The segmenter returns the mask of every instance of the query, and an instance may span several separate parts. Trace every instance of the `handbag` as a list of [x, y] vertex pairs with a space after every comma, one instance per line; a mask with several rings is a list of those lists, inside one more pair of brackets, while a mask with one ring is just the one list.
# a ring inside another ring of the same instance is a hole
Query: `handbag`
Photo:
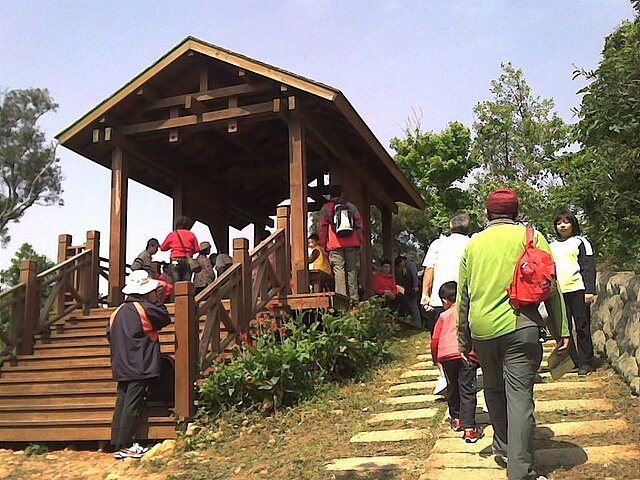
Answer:
[[186, 253], [188, 251], [187, 250], [183, 241], [177, 229], [175, 231], [183, 248], [185, 252], [187, 261], [190, 268], [193, 273], [199, 273], [202, 269], [202, 265], [195, 259], [190, 255]]

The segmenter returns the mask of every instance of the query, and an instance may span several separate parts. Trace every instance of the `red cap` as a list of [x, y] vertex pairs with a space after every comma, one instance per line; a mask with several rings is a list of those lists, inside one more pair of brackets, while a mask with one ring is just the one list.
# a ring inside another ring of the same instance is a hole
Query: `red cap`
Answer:
[[487, 199], [487, 203], [486, 205], [487, 211], [494, 213], [517, 213], [519, 202], [516, 192], [514, 190], [506, 188], [500, 188], [491, 193]]

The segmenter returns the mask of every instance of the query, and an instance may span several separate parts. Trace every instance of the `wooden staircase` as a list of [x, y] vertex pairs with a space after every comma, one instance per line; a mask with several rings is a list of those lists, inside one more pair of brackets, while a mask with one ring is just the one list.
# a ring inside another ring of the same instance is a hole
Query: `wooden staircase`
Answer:
[[[113, 309], [93, 308], [88, 316], [77, 315], [53, 326], [50, 335], [41, 335], [36, 338], [33, 355], [20, 355], [0, 367], [0, 442], [49, 441], [109, 440], [111, 419], [115, 404], [117, 383], [111, 379], [110, 350], [106, 335], [106, 325]], [[175, 423], [166, 405], [152, 402], [147, 407], [144, 418], [139, 423], [137, 439], [158, 439], [175, 438]], [[163, 353], [173, 354], [175, 347], [174, 329], [172, 323], [160, 332], [161, 349]]]

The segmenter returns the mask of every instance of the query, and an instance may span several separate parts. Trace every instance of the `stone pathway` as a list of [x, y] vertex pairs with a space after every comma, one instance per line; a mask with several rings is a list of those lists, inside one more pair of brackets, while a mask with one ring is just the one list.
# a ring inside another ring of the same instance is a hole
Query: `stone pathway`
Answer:
[[[370, 415], [366, 422], [374, 429], [361, 432], [351, 438], [350, 442], [360, 444], [395, 442], [422, 442], [432, 433], [428, 426], [405, 428], [385, 428], [385, 424], [411, 419], [417, 426], [421, 420], [430, 420], [439, 415], [437, 440], [426, 460], [419, 465], [409, 455], [367, 456], [336, 459], [327, 465], [327, 470], [337, 472], [359, 471], [368, 472], [404, 469], [417, 469], [419, 480], [459, 480], [463, 478], [502, 480], [507, 478], [506, 471], [496, 463], [490, 449], [493, 434], [482, 392], [478, 396], [477, 421], [486, 425], [484, 438], [474, 444], [468, 444], [461, 440], [461, 433], [450, 430], [445, 402], [436, 401], [442, 397], [431, 395], [439, 371], [431, 364], [428, 347], [415, 358], [417, 362], [400, 375], [400, 381], [388, 389], [388, 396], [380, 400], [388, 410]], [[613, 408], [611, 402], [597, 395], [605, 387], [598, 381], [593, 381], [588, 377], [582, 378], [570, 373], [556, 382], [536, 384], [536, 396], [550, 397], [563, 392], [562, 400], [536, 400], [536, 412], [543, 413], [579, 412], [595, 418], [582, 421], [564, 421], [537, 425], [535, 433], [536, 441], [548, 441], [553, 438], [554, 448], [541, 448], [536, 451], [536, 466], [552, 479], [554, 470], [584, 464], [602, 464], [623, 460], [633, 461], [640, 458], [638, 439], [629, 439], [632, 443], [625, 445], [601, 445], [580, 447], [579, 438], [597, 435], [607, 439], [607, 434], [627, 430], [628, 424], [623, 418], [606, 418], [606, 412]], [[548, 341], [544, 347], [545, 359], [555, 345]]]

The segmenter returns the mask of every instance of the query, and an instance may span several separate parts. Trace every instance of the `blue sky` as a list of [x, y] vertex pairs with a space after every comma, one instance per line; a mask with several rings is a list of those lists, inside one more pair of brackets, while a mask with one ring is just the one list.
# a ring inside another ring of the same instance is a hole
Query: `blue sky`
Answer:
[[[509, 61], [522, 70], [535, 95], [555, 99], [558, 113], [570, 124], [575, 121], [571, 110], [581, 104], [577, 92], [585, 83], [571, 78], [575, 66], [588, 69], [597, 68], [605, 37], [624, 20], [634, 18], [629, 0], [476, 0], [368, 1], [264, 0], [260, 1], [74, 0], [4, 0], [0, 22], [0, 89], [47, 87], [61, 107], [43, 118], [41, 124], [51, 139], [189, 35], [327, 84], [342, 91], [386, 148], [393, 136], [401, 136], [408, 117], [419, 111], [423, 129], [439, 131], [454, 119], [471, 126], [473, 122], [473, 105], [489, 98], [490, 82], [501, 74], [500, 63]], [[54, 260], [59, 233], [72, 234], [76, 243], [83, 243], [86, 230], [100, 230], [103, 239], [102, 256], [108, 255], [110, 172], [61, 147], [58, 152], [64, 173], [64, 207], [32, 207], [18, 224], [10, 224], [11, 243], [0, 251], [0, 269], [5, 268], [16, 250], [26, 241]], [[151, 236], [163, 239], [171, 228], [171, 200], [135, 184], [130, 186], [129, 224], [127, 258], [133, 259]], [[211, 240], [207, 228], [195, 227], [200, 240]]]

